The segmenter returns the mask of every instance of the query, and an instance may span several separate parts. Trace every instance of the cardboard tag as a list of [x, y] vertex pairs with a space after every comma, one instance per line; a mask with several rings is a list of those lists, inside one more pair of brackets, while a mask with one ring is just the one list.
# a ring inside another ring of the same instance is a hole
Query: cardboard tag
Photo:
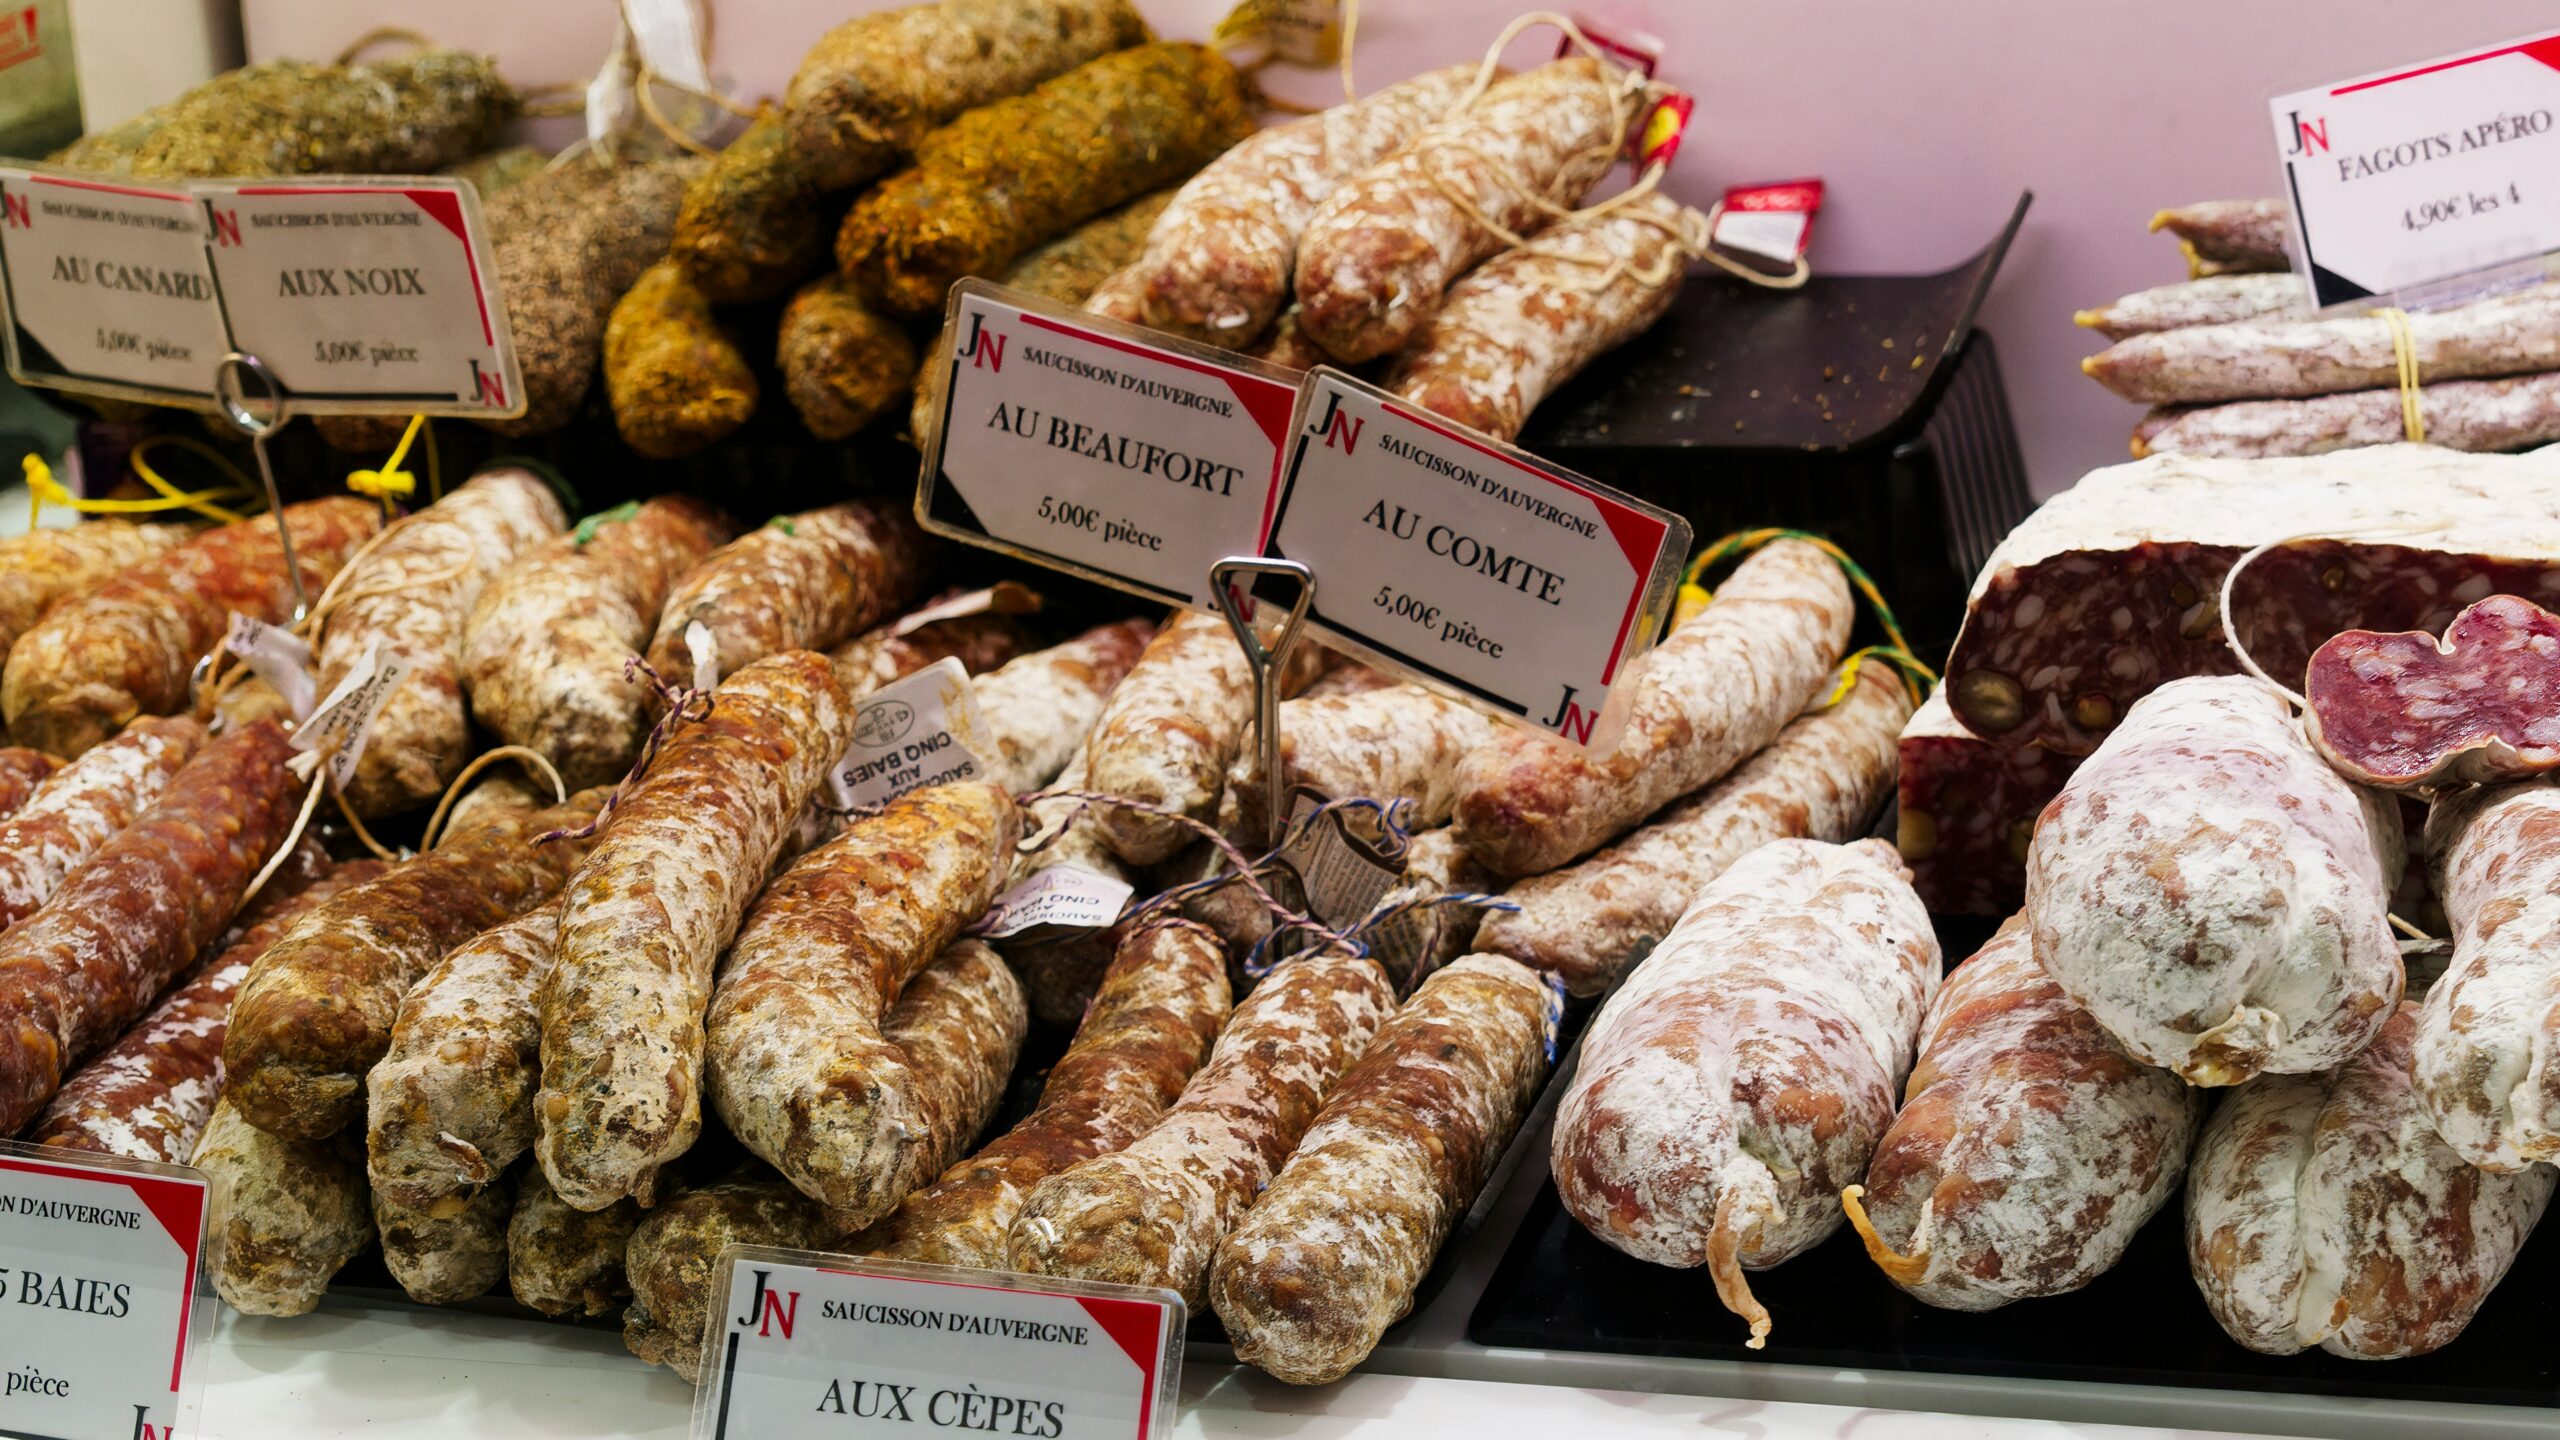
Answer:
[[[1296, 878], [1308, 912], [1333, 929], [1342, 930], [1366, 918], [1403, 876], [1404, 864], [1401, 848], [1391, 852], [1383, 843], [1353, 832], [1351, 812], [1336, 810], [1295, 837], [1274, 858]], [[1327, 803], [1325, 795], [1311, 787], [1299, 784], [1291, 789], [1289, 815], [1293, 828]]]
[[1243, 0], [1214, 28], [1213, 43], [1224, 45], [1253, 41], [1265, 45], [1273, 58], [1299, 65], [1333, 65], [1342, 55], [1342, 0]]
[[1307, 621], [1330, 644], [1370, 663], [1465, 695], [1532, 728], [1580, 745], [1608, 744], [1618, 714], [1605, 703], [1630, 662], [1652, 643], [1670, 612], [1679, 569], [1692, 540], [1688, 521], [1436, 416], [1337, 370], [1322, 366], [1307, 375], [1293, 424], [1288, 467], [1267, 553], [1313, 565], [1322, 581]]
[[196, 1357], [212, 1311], [195, 1296], [204, 1253], [210, 1185], [201, 1171], [0, 1142], [0, 1336], [0, 1431], [33, 1437], [172, 1437], [195, 1434], [203, 1383]]
[[917, 512], [926, 529], [1170, 603], [1211, 610], [1207, 574], [1215, 560], [1257, 552], [1269, 528], [1278, 461], [1297, 387], [1295, 372], [969, 279], [952, 288], [947, 332], [957, 338], [929, 425]]
[[1675, 159], [1695, 108], [1695, 99], [1684, 91], [1670, 90], [1658, 100], [1632, 138], [1633, 158], [1638, 171], [1669, 166]]
[[721, 679], [717, 637], [703, 622], [696, 620], [688, 623], [683, 633], [683, 638], [692, 666], [692, 685], [695, 689], [707, 691], [715, 689]]
[[894, 636], [907, 636], [932, 624], [984, 614], [1010, 616], [1031, 613], [1041, 609], [1043, 598], [1029, 588], [1007, 580], [991, 587], [969, 592], [910, 613], [894, 624], [889, 632]]
[[2298, 257], [2318, 307], [2391, 296], [2438, 299], [2423, 292], [2462, 277], [2519, 265], [2538, 278], [2533, 261], [2560, 249], [2560, 30], [2513, 42], [2276, 97], [2269, 106], [2294, 216]]
[[282, 695], [298, 725], [310, 717], [316, 694], [312, 655], [308, 645], [292, 632], [234, 611], [224, 645], [256, 675]]
[[1710, 235], [1710, 246], [1733, 260], [1774, 275], [1789, 274], [1808, 248], [1812, 224], [1824, 200], [1824, 183], [1817, 178], [1734, 187], [1727, 189]]
[[1059, 864], [1042, 869], [1000, 895], [972, 932], [990, 939], [1048, 940], [1105, 928], [1116, 922], [1135, 890], [1132, 884], [1073, 864]]
[[1187, 1311], [1170, 1290], [763, 1248], [730, 1248], [715, 1274], [692, 1435], [695, 1440], [808, 1440], [974, 1433], [1025, 1440], [1159, 1440], [1173, 1429]]
[[836, 806], [857, 809], [882, 805], [916, 789], [974, 779], [990, 773], [975, 751], [986, 730], [966, 671], [957, 657], [948, 657], [871, 693], [859, 702], [854, 741], [829, 775]]
[[409, 664], [395, 656], [386, 656], [378, 639], [369, 647], [326, 698], [296, 727], [291, 747], [317, 759], [296, 762], [299, 772], [307, 777], [315, 764], [326, 763], [334, 783], [341, 788], [352, 781], [375, 718], [410, 672]]
[[[1668, 48], [1662, 40], [1643, 30], [1581, 12], [1572, 15], [1576, 27], [1592, 45], [1618, 64], [1638, 71], [1650, 80]], [[1583, 53], [1569, 35], [1560, 35], [1555, 58], [1564, 59]]]
[[133, 398], [200, 402], [210, 400], [215, 364], [231, 347], [206, 257], [203, 212], [195, 197], [184, 189], [147, 188], [7, 167], [0, 170], [0, 291], [5, 291], [7, 364], [10, 374], [28, 384]]
[[231, 326], [232, 348], [260, 356], [298, 408], [348, 413], [460, 413], [486, 419], [520, 415], [526, 404], [474, 189], [458, 179], [321, 180], [208, 182], [192, 187], [207, 208], [213, 270]]

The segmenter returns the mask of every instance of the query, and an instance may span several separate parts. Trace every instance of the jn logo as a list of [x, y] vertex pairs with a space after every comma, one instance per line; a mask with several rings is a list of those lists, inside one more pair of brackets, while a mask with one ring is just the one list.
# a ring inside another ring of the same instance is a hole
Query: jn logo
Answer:
[[1590, 743], [1596, 724], [1597, 712], [1580, 706], [1573, 700], [1578, 688], [1567, 684], [1563, 691], [1556, 714], [1540, 723], [1567, 739], [1586, 745]]
[[737, 1318], [736, 1323], [741, 1329], [754, 1328], [760, 1337], [769, 1337], [777, 1327], [786, 1341], [793, 1338], [800, 1292], [780, 1292], [769, 1290], [767, 1285], [771, 1272], [759, 1269], [755, 1274], [755, 1287], [745, 1315]]
[[25, 195], [0, 191], [0, 212], [5, 212], [5, 223], [9, 228], [18, 229], [30, 228], [31, 222], [29, 200]]
[[2327, 120], [2325, 116], [2312, 120], [2304, 120], [2297, 109], [2288, 115], [2292, 127], [2291, 146], [2285, 153], [2287, 157], [2305, 157], [2317, 153], [2327, 153], [2330, 149]]
[[211, 215], [216, 243], [223, 248], [242, 244], [240, 222], [236, 211], [212, 209]]
[[1337, 392], [1328, 392], [1326, 413], [1317, 426], [1317, 432], [1323, 436], [1323, 444], [1328, 448], [1337, 448], [1347, 455], [1353, 452], [1366, 421], [1349, 417], [1341, 408], [1341, 395]]
[[474, 385], [474, 398], [489, 408], [502, 409], [508, 404], [503, 373], [495, 373], [482, 371], [474, 358], [469, 363]]
[[971, 361], [973, 365], [1000, 374], [1007, 336], [985, 330], [985, 316], [981, 313], [972, 313], [967, 345], [958, 351], [960, 356]]
[[176, 1440], [177, 1431], [174, 1423], [164, 1426], [155, 1426], [147, 1421], [148, 1407], [137, 1404], [135, 1425], [130, 1440]]

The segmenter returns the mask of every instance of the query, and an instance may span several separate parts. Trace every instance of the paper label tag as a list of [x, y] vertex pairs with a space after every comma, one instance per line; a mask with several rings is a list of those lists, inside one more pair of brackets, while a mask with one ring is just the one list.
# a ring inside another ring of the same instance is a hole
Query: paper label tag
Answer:
[[1007, 581], [988, 588], [968, 592], [909, 613], [891, 626], [890, 635], [904, 637], [935, 623], [987, 614], [1011, 616], [1035, 612], [1042, 607], [1042, 596], [1015, 582]]
[[1217, 559], [1257, 552], [1270, 524], [1278, 458], [1296, 393], [1295, 372], [971, 280], [955, 285], [949, 307], [950, 368], [930, 424], [918, 511], [926, 529], [1168, 602], [1211, 611], [1207, 573]]
[[386, 656], [377, 639], [295, 731], [291, 742], [293, 749], [324, 758], [334, 783], [341, 788], [353, 780], [371, 728], [381, 709], [411, 671], [407, 662], [395, 656]]
[[210, 1307], [195, 1303], [209, 1201], [209, 1181], [198, 1171], [0, 1142], [0, 1346], [0, 1431], [33, 1437], [193, 1436], [202, 1381], [194, 1359]]
[[2518, 41], [2274, 98], [2270, 108], [2295, 220], [2298, 251], [2318, 307], [2397, 294], [2560, 251], [2560, 30]]
[[1792, 269], [1809, 245], [1811, 227], [1824, 199], [1824, 183], [1818, 178], [1728, 188], [1709, 239], [1712, 246], [1743, 262], [1769, 262], [1756, 267], [1784, 273]]
[[[1616, 63], [1638, 71], [1650, 80], [1668, 47], [1662, 40], [1642, 30], [1577, 11], [1572, 18], [1585, 39]], [[1583, 53], [1569, 35], [1560, 35], [1555, 58], [1564, 59]]]
[[1116, 922], [1135, 890], [1131, 883], [1072, 864], [1057, 864], [1038, 871], [1001, 895], [971, 932], [990, 939], [1051, 939], [1105, 928]]
[[1171, 1290], [760, 1248], [730, 1247], [716, 1272], [692, 1431], [695, 1440], [809, 1440], [972, 1433], [1025, 1440], [1158, 1440], [1173, 1429], [1187, 1307]]
[[299, 725], [310, 717], [316, 695], [316, 683], [312, 669], [312, 656], [308, 645], [292, 632], [233, 611], [224, 645], [256, 675], [280, 694]]
[[1322, 581], [1307, 622], [1331, 644], [1375, 665], [1462, 693], [1532, 728], [1581, 745], [1607, 744], [1617, 712], [1604, 704], [1627, 666], [1661, 631], [1693, 532], [1685, 519], [1567, 472], [1516, 448], [1446, 421], [1334, 369], [1309, 372], [1294, 420], [1288, 469], [1268, 553], [1310, 563]]
[[7, 359], [10, 372], [28, 384], [172, 399], [208, 397], [216, 361], [231, 348], [206, 257], [203, 211], [186, 190], [137, 187], [11, 168], [0, 170], [0, 280], [8, 302]]
[[692, 687], [707, 691], [716, 688], [721, 677], [717, 637], [703, 621], [689, 621], [682, 636], [692, 667]]
[[1342, 0], [1244, 0], [1215, 27], [1212, 42], [1223, 45], [1257, 40], [1266, 46], [1274, 58], [1298, 65], [1331, 65], [1340, 61], [1342, 50]]
[[[1332, 811], [1281, 849], [1274, 859], [1297, 879], [1309, 913], [1333, 929], [1342, 930], [1366, 918], [1403, 876], [1403, 856], [1351, 831], [1350, 811]], [[1321, 807], [1327, 798], [1309, 786], [1292, 787], [1289, 812], [1292, 828]]]
[[989, 771], [976, 752], [986, 730], [966, 670], [956, 656], [947, 658], [876, 690], [859, 702], [854, 740], [832, 771], [829, 779], [837, 807], [854, 810], [884, 804], [916, 789], [980, 778]]

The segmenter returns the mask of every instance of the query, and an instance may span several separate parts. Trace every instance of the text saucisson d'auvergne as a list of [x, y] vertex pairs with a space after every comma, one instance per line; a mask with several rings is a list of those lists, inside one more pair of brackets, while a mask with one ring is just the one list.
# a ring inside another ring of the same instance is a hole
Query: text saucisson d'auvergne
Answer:
[[1176, 922], [1144, 928], [1122, 939], [1066, 1051], [1050, 1070], [1036, 1108], [1013, 1128], [902, 1201], [897, 1209], [847, 1243], [854, 1253], [972, 1268], [1003, 1266], [1007, 1232], [1035, 1185], [1071, 1165], [1125, 1145], [1154, 1122], [1196, 1071], [1230, 1014], [1231, 998], [1224, 953], [1197, 925]]
[[881, 1022], [904, 989], [984, 911], [1006, 881], [1020, 820], [1011, 796], [1000, 786], [972, 781], [913, 791], [795, 862], [757, 899], [726, 959], [706, 1022], [710, 1096], [739, 1140], [810, 1195], [867, 1223], [952, 1162], [974, 1130], [949, 1133], [952, 1120], [924, 1110], [916, 1070], [881, 1034]]
[[1220, 1245], [1300, 1142], [1330, 1089], [1397, 1005], [1386, 972], [1366, 957], [1327, 951], [1290, 959], [1265, 978], [1237, 1008], [1208, 1061], [1155, 1126], [1120, 1150], [1095, 1156], [1043, 1181], [1030, 1195], [1006, 1239], [1006, 1270], [1170, 1288], [1195, 1307], [1205, 1304], [1208, 1275]]
[[774, 519], [712, 553], [677, 584], [661, 611], [646, 656], [666, 684], [699, 684], [688, 631], [697, 624], [705, 628], [713, 672], [723, 678], [764, 657], [794, 650], [829, 650], [878, 622], [915, 595], [931, 557], [932, 545], [904, 505], [859, 500]]
[[1416, 1288], [1455, 1226], [1493, 1171], [1548, 1067], [1560, 999], [1533, 971], [1501, 957], [1468, 955], [1430, 977], [1384, 1024], [1334, 1088], [1288, 1162], [1218, 1250], [1208, 1293], [1241, 1359], [1291, 1384], [1327, 1384], [1354, 1369], [1411, 1305]]
[[1717, 778], [1766, 745], [1811, 699], [1842, 658], [1853, 616], [1851, 594], [1838, 565], [1810, 543], [1781, 539], [1749, 557], [1715, 591], [1709, 606], [1636, 661], [1621, 683], [1634, 689], [1623, 737], [1607, 754], [1589, 755], [1541, 735], [1506, 731], [1468, 756], [1461, 766], [1455, 821], [1459, 837], [1486, 867], [1509, 878], [1540, 874], [1588, 853], [1638, 824], [1665, 804]]
[[[0, 682], [0, 710], [14, 739], [62, 758], [73, 757], [113, 735], [138, 716], [172, 714], [186, 705], [191, 669], [221, 641], [234, 611], [275, 624], [291, 620], [296, 595], [285, 566], [277, 519], [261, 516], [201, 533], [185, 543], [127, 567], [98, 588], [54, 606], [11, 648]], [[290, 532], [305, 595], [315, 601], [338, 571], [380, 529], [380, 508], [356, 496], [343, 496], [286, 506], [281, 521]]]
[[1918, 1059], [1902, 1109], [1875, 1148], [1859, 1196], [1843, 1199], [1872, 1259], [1896, 1285], [1929, 1304], [1968, 1312], [2076, 1290], [2116, 1264], [2140, 1228], [2177, 1194], [2204, 1106], [2203, 1092], [2134, 1059], [2035, 965], [2024, 919], [2013, 916], [1987, 945], [1947, 978], [1922, 1028]]
[[1557, 1109], [1551, 1162], [1562, 1203], [1599, 1240], [1650, 1263], [1708, 1267], [1719, 1299], [1750, 1324], [1749, 1348], [1762, 1348], [1771, 1323], [1743, 1272], [1769, 1268], [1814, 1246], [1843, 1223], [1839, 1192], [1863, 1178], [1911, 1065], [1918, 1029], [1939, 983], [1940, 947], [1897, 854], [1880, 839], [1841, 845], [1778, 839], [1726, 870], [1632, 974], [1586, 1032], [1576, 1075]]
[[710, 1000], [713, 968], [830, 767], [851, 743], [856, 714], [824, 654], [787, 650], [739, 670], [712, 694], [708, 715], [677, 728], [642, 776], [629, 783], [566, 888], [555, 967], [541, 995], [543, 1087], [536, 1097], [537, 1156], [559, 1196], [580, 1209], [600, 1209], [626, 1196], [646, 1199], [659, 1168], [688, 1150], [699, 1132], [704, 1011]]
[[1839, 702], [1791, 722], [1765, 749], [1708, 788], [1651, 818], [1643, 827], [1578, 864], [1518, 882], [1502, 893], [1519, 910], [1487, 914], [1474, 945], [1557, 975], [1578, 997], [1601, 994], [1676, 923], [1691, 901], [1733, 863], [1769, 840], [1800, 837], [1841, 843], [1863, 834], [1893, 785], [1897, 734], [1911, 713], [1910, 693], [1889, 664], [1863, 661], [1857, 682]]
[[[264, 913], [194, 977], [169, 993], [151, 1013], [67, 1080], [29, 1135], [29, 1142], [174, 1164], [185, 1164], [208, 1121], [222, 1078], [221, 1047], [233, 1001], [253, 962], [310, 910], [343, 888], [380, 873], [381, 862], [366, 860], [337, 865]], [[280, 870], [251, 908], [260, 909], [286, 876]]]
[[584, 852], [581, 840], [536, 843], [551, 830], [587, 825], [605, 797], [591, 789], [560, 806], [517, 815], [474, 829], [331, 898], [257, 960], [240, 991], [224, 1043], [225, 1095], [248, 1121], [289, 1139], [319, 1139], [363, 1121], [365, 1078], [387, 1051], [403, 999], [417, 979], [463, 941], [551, 898]]
[[0, 824], [0, 933], [36, 911], [83, 861], [150, 806], [206, 739], [205, 726], [186, 717], [141, 717], [113, 739], [90, 749], [57, 772], [19, 812]]
[[534, 547], [481, 593], [463, 630], [464, 676], [475, 718], [504, 741], [529, 747], [549, 758], [572, 790], [615, 781], [630, 769], [647, 731], [647, 687], [627, 664], [646, 650], [668, 597], [680, 578], [734, 534], [734, 523], [715, 507], [686, 496], [658, 496], [629, 509], [603, 512]]
[[303, 788], [286, 764], [293, 752], [280, 726], [264, 721], [236, 729], [204, 746], [170, 782], [154, 805], [92, 855], [57, 891], [47, 906], [0, 937], [0, 1133], [15, 1133], [37, 1114], [72, 1067], [123, 1032], [168, 984], [211, 950], [226, 930], [249, 884], [292, 827]]
[[437, 799], [470, 757], [469, 719], [463, 694], [462, 637], [466, 618], [479, 594], [523, 552], [563, 529], [566, 514], [552, 488], [527, 469], [496, 469], [481, 472], [447, 496], [397, 522], [348, 567], [316, 642], [317, 691], [328, 695], [378, 647], [381, 660], [406, 663], [409, 676], [382, 701], [345, 795], [360, 817], [403, 813]]

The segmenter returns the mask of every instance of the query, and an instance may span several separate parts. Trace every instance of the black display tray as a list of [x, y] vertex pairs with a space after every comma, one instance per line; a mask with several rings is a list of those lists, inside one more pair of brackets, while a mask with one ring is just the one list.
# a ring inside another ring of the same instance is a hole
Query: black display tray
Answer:
[[[2385, 1362], [2348, 1360], [2317, 1351], [2287, 1357], [2260, 1355], [2230, 1341], [2212, 1317], [2191, 1279], [2184, 1243], [2182, 1203], [2174, 1200], [2144, 1228], [2118, 1266], [2077, 1292], [1974, 1314], [1935, 1309], [1908, 1297], [1882, 1276], [1847, 1226], [1808, 1254], [1749, 1277], [1753, 1292], [1772, 1314], [1768, 1349], [1748, 1350], [1746, 1324], [1720, 1305], [1707, 1273], [1642, 1263], [1594, 1239], [1564, 1208], [1547, 1178], [1468, 1320], [1468, 1339], [1488, 1347], [1739, 1362], [1866, 1373], [1891, 1372], [2318, 1396], [2340, 1399], [2560, 1408], [2560, 1223], [2543, 1225], [2462, 1336], [2435, 1354]], [[1973, 953], [1995, 923], [1967, 917], [1938, 917], [1949, 964]]]

